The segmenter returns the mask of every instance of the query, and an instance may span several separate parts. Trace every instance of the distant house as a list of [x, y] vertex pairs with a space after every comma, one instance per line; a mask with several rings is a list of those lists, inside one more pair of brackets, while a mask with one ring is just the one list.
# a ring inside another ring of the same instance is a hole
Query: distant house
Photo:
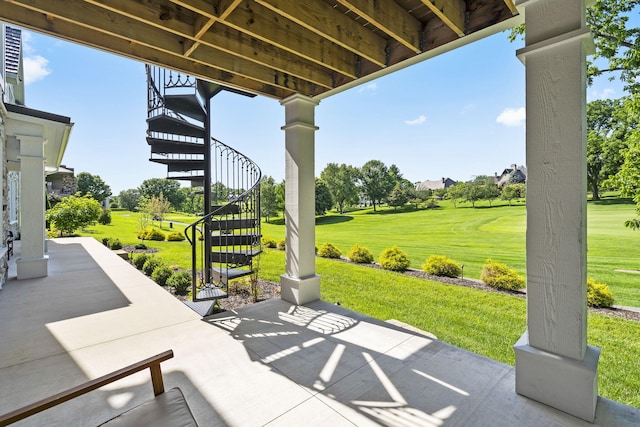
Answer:
[[442, 178], [439, 180], [427, 180], [416, 184], [416, 190], [430, 190], [445, 189], [451, 186], [456, 184], [457, 182], [449, 178]]
[[77, 190], [77, 188], [74, 176], [74, 169], [66, 167], [65, 165], [61, 165], [57, 168], [47, 167], [45, 171], [45, 178], [47, 186], [47, 191], [49, 194], [53, 193], [58, 195], [64, 197], [74, 194]]
[[502, 173], [499, 175], [495, 172], [495, 183], [501, 188], [508, 184], [515, 184], [526, 183], [527, 175], [527, 170], [525, 165], [517, 166], [516, 164], [512, 164], [510, 168], [504, 169]]

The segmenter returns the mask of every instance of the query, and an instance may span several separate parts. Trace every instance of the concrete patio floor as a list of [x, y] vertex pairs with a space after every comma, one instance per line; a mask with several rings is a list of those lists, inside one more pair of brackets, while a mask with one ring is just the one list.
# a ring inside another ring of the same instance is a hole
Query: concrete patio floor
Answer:
[[[513, 367], [476, 355], [416, 332], [384, 322], [320, 301], [304, 306], [295, 306], [277, 299], [203, 319], [93, 238], [68, 238], [49, 241], [49, 277], [40, 279], [16, 281], [15, 265], [10, 265], [10, 279], [0, 293], [0, 413], [6, 412], [171, 348], [176, 357], [162, 364], [166, 388], [181, 387], [200, 426], [417, 426], [579, 426], [591, 424], [515, 394]], [[14, 425], [84, 426], [96, 425], [153, 396], [148, 372], [142, 372]], [[640, 410], [600, 398], [595, 425], [607, 426], [640, 425]]]

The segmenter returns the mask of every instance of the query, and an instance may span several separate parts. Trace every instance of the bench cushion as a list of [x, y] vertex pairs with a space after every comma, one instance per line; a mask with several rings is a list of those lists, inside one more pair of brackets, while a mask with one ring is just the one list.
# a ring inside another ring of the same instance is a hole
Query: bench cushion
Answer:
[[133, 408], [102, 424], [100, 426], [117, 427], [125, 426], [184, 427], [197, 427], [197, 424], [185, 399], [184, 396], [179, 388], [174, 388], [140, 405]]

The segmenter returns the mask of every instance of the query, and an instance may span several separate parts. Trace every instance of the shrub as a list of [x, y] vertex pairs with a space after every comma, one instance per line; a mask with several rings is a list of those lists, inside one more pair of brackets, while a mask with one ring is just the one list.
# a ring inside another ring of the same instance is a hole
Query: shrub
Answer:
[[516, 290], [525, 287], [525, 279], [517, 274], [514, 270], [508, 268], [505, 264], [494, 262], [490, 259], [487, 260], [483, 266], [481, 277], [482, 281], [489, 286], [497, 289], [506, 290]]
[[174, 273], [168, 278], [166, 284], [174, 288], [177, 295], [183, 295], [187, 293], [187, 291], [191, 285], [191, 275], [185, 271]]
[[150, 255], [146, 253], [140, 253], [135, 255], [132, 259], [132, 261], [134, 265], [137, 269], [142, 269], [142, 268], [146, 262], [150, 257]]
[[135, 249], [142, 250], [146, 250], [147, 248], [147, 247], [144, 243], [140, 243], [135, 245]]
[[102, 214], [101, 212], [99, 219], [98, 217], [98, 222], [103, 225], [106, 225], [111, 224], [112, 219], [111, 216], [111, 211], [108, 209], [102, 209]]
[[155, 228], [145, 228], [138, 233], [138, 239], [147, 240], [160, 241], [164, 241], [166, 237], [164, 233], [159, 230]]
[[123, 246], [120, 240], [116, 238], [111, 238], [113, 239], [108, 239], [108, 243], [107, 245], [110, 249], [115, 250], [123, 249], [122, 248]]
[[150, 276], [151, 276], [154, 270], [161, 265], [162, 265], [162, 261], [159, 257], [150, 256], [147, 260], [142, 267], [142, 270], [145, 275]]
[[384, 269], [394, 271], [403, 271], [407, 269], [410, 265], [410, 261], [405, 253], [396, 246], [393, 246], [384, 250], [379, 257], [378, 262]]
[[373, 262], [374, 258], [372, 253], [366, 248], [356, 244], [351, 249], [347, 254], [350, 261], [357, 263], [362, 263], [369, 264]]
[[589, 306], [596, 307], [609, 307], [613, 305], [614, 300], [613, 294], [609, 288], [606, 284], [597, 283], [594, 279], [588, 277], [587, 282], [587, 302]]
[[165, 286], [168, 279], [173, 274], [173, 270], [168, 266], [164, 265], [160, 265], [154, 269], [151, 275], [151, 279], [157, 283], [161, 286]]
[[342, 254], [340, 250], [337, 247], [330, 243], [324, 243], [317, 252], [318, 256], [326, 258], [339, 258]]
[[454, 260], [444, 256], [432, 255], [426, 261], [422, 268], [426, 273], [438, 276], [453, 277], [457, 277], [461, 275], [462, 270], [460, 264]]
[[275, 239], [268, 237], [263, 237], [262, 240], [262, 245], [267, 248], [275, 248], [277, 247], [277, 243]]
[[283, 250], [283, 252], [286, 248], [286, 241], [287, 240], [283, 239], [278, 242], [277, 247], [278, 250]]
[[102, 241], [103, 245], [109, 247], [109, 242], [110, 238], [109, 237], [105, 237], [100, 241]]
[[185, 239], [185, 237], [183, 233], [176, 231], [169, 233], [167, 237], [167, 241], [184, 241]]

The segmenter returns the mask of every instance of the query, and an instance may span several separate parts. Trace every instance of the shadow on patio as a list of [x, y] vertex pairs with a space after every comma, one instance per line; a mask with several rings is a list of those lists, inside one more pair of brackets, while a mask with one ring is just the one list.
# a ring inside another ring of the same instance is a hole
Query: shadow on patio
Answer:
[[[94, 239], [76, 238], [49, 241], [49, 277], [22, 281], [15, 280], [15, 265], [10, 268], [10, 278], [0, 296], [0, 414], [171, 348], [176, 357], [162, 364], [167, 389], [179, 385], [201, 426], [282, 426], [301, 425], [363, 426], [562, 425], [590, 425], [585, 422], [514, 394], [514, 368], [460, 349], [427, 336], [320, 301], [301, 307], [276, 299], [203, 319]], [[81, 426], [97, 424], [153, 396], [147, 372], [133, 376], [15, 425], [50, 425]], [[601, 398], [596, 419], [597, 425], [638, 425], [640, 411]]]

